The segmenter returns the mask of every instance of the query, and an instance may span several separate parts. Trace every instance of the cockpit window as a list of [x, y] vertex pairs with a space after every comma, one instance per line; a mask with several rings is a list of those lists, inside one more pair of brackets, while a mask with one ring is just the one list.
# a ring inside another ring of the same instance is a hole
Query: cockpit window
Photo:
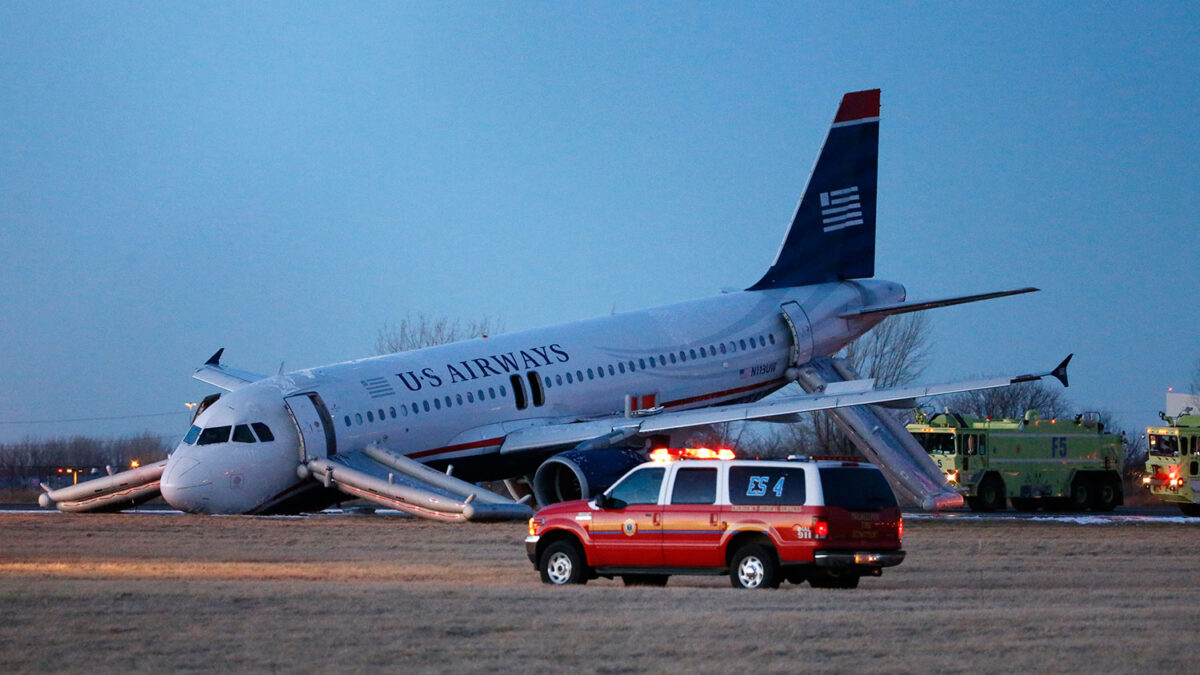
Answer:
[[256, 440], [250, 429], [250, 427], [244, 424], [235, 426], [232, 437], [233, 442], [248, 443], [254, 443]]
[[183, 440], [184, 443], [190, 445], [195, 444], [196, 441], [201, 432], [200, 426], [192, 425]]
[[228, 442], [230, 438], [231, 426], [208, 427], [200, 433], [197, 445], [204, 445]]
[[254, 430], [258, 435], [260, 441], [265, 442], [270, 442], [274, 440], [274, 436], [269, 428], [265, 423], [257, 422], [252, 424]]

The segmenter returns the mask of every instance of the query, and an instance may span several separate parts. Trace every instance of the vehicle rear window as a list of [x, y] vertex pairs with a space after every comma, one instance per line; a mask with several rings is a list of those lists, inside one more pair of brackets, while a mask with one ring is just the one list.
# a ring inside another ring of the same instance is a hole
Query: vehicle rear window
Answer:
[[806, 499], [804, 469], [800, 468], [776, 467], [734, 466], [729, 469], [729, 493], [730, 503], [736, 505], [803, 505]]
[[674, 481], [671, 500], [671, 504], [701, 504], [707, 505], [715, 503], [717, 472], [716, 468], [682, 468], [677, 471]]
[[664, 471], [663, 467], [652, 467], [638, 470], [628, 475], [610, 491], [610, 496], [619, 502], [625, 504], [657, 504]]
[[868, 511], [897, 506], [896, 498], [881, 471], [874, 469], [850, 467], [828, 467], [819, 469], [825, 506], [840, 507], [854, 511]]

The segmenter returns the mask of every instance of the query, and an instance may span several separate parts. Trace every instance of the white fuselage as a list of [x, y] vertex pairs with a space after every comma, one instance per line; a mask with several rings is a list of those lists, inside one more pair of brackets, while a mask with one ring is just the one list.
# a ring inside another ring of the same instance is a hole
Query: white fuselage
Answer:
[[[170, 458], [162, 479], [162, 496], [178, 509], [208, 513], [243, 513], [261, 510], [313, 485], [298, 469], [306, 459], [378, 445], [426, 463], [455, 466], [455, 475], [470, 480], [500, 479], [527, 472], [555, 449], [510, 455], [501, 452], [505, 436], [518, 428], [620, 414], [630, 397], [632, 409], [687, 409], [759, 398], [787, 384], [786, 372], [796, 347], [795, 364], [832, 354], [874, 326], [878, 319], [845, 320], [838, 315], [857, 307], [903, 301], [905, 292], [901, 285], [876, 279], [737, 293], [573, 323], [331, 365], [274, 376], [226, 393], [193, 421], [198, 429], [257, 424], [267, 427], [274, 440], [264, 441], [262, 433], [217, 443], [181, 442]], [[779, 308], [786, 302], [797, 302], [810, 324], [797, 343]]]

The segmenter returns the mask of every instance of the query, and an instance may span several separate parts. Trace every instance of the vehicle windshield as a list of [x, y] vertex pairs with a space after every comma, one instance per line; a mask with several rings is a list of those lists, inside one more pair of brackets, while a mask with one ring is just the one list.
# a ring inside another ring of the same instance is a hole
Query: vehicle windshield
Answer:
[[271, 442], [275, 439], [267, 424], [256, 422], [251, 424], [225, 425], [203, 428], [193, 424], [183, 439], [183, 443], [190, 445], [206, 445], [229, 442], [242, 443]]
[[1149, 437], [1149, 454], [1160, 456], [1179, 456], [1179, 438], [1173, 435], [1167, 435], [1151, 434]]
[[819, 470], [826, 507], [839, 507], [854, 511], [871, 511], [897, 506], [897, 502], [891, 489], [881, 471], [874, 469], [851, 467], [826, 467]]
[[936, 454], [951, 455], [955, 453], [955, 434], [936, 432], [934, 433], [919, 433], [914, 435], [922, 447], [928, 452], [932, 454]]

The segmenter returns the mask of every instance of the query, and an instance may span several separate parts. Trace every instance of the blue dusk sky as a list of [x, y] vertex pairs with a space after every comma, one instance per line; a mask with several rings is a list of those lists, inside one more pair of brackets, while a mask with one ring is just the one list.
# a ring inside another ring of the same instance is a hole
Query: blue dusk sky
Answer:
[[1168, 388], [1188, 389], [1200, 352], [1200, 249], [1196, 110], [1200, 101], [1200, 5], [1194, 2], [848, 3], [406, 3], [7, 2], [0, 9], [0, 443], [31, 436], [152, 433], [177, 437], [187, 429], [186, 403], [214, 390], [189, 375], [220, 346], [230, 366], [270, 373], [370, 355], [380, 326], [419, 313], [459, 318], [497, 317], [509, 332], [701, 297], [756, 282], [775, 254], [842, 93], [882, 88], [877, 276], [902, 282], [914, 300], [1035, 285], [1041, 293], [931, 311], [935, 354], [924, 381], [1048, 368], [1075, 351], [1069, 397], [1082, 409], [1106, 408], [1129, 429], [1154, 422]]

